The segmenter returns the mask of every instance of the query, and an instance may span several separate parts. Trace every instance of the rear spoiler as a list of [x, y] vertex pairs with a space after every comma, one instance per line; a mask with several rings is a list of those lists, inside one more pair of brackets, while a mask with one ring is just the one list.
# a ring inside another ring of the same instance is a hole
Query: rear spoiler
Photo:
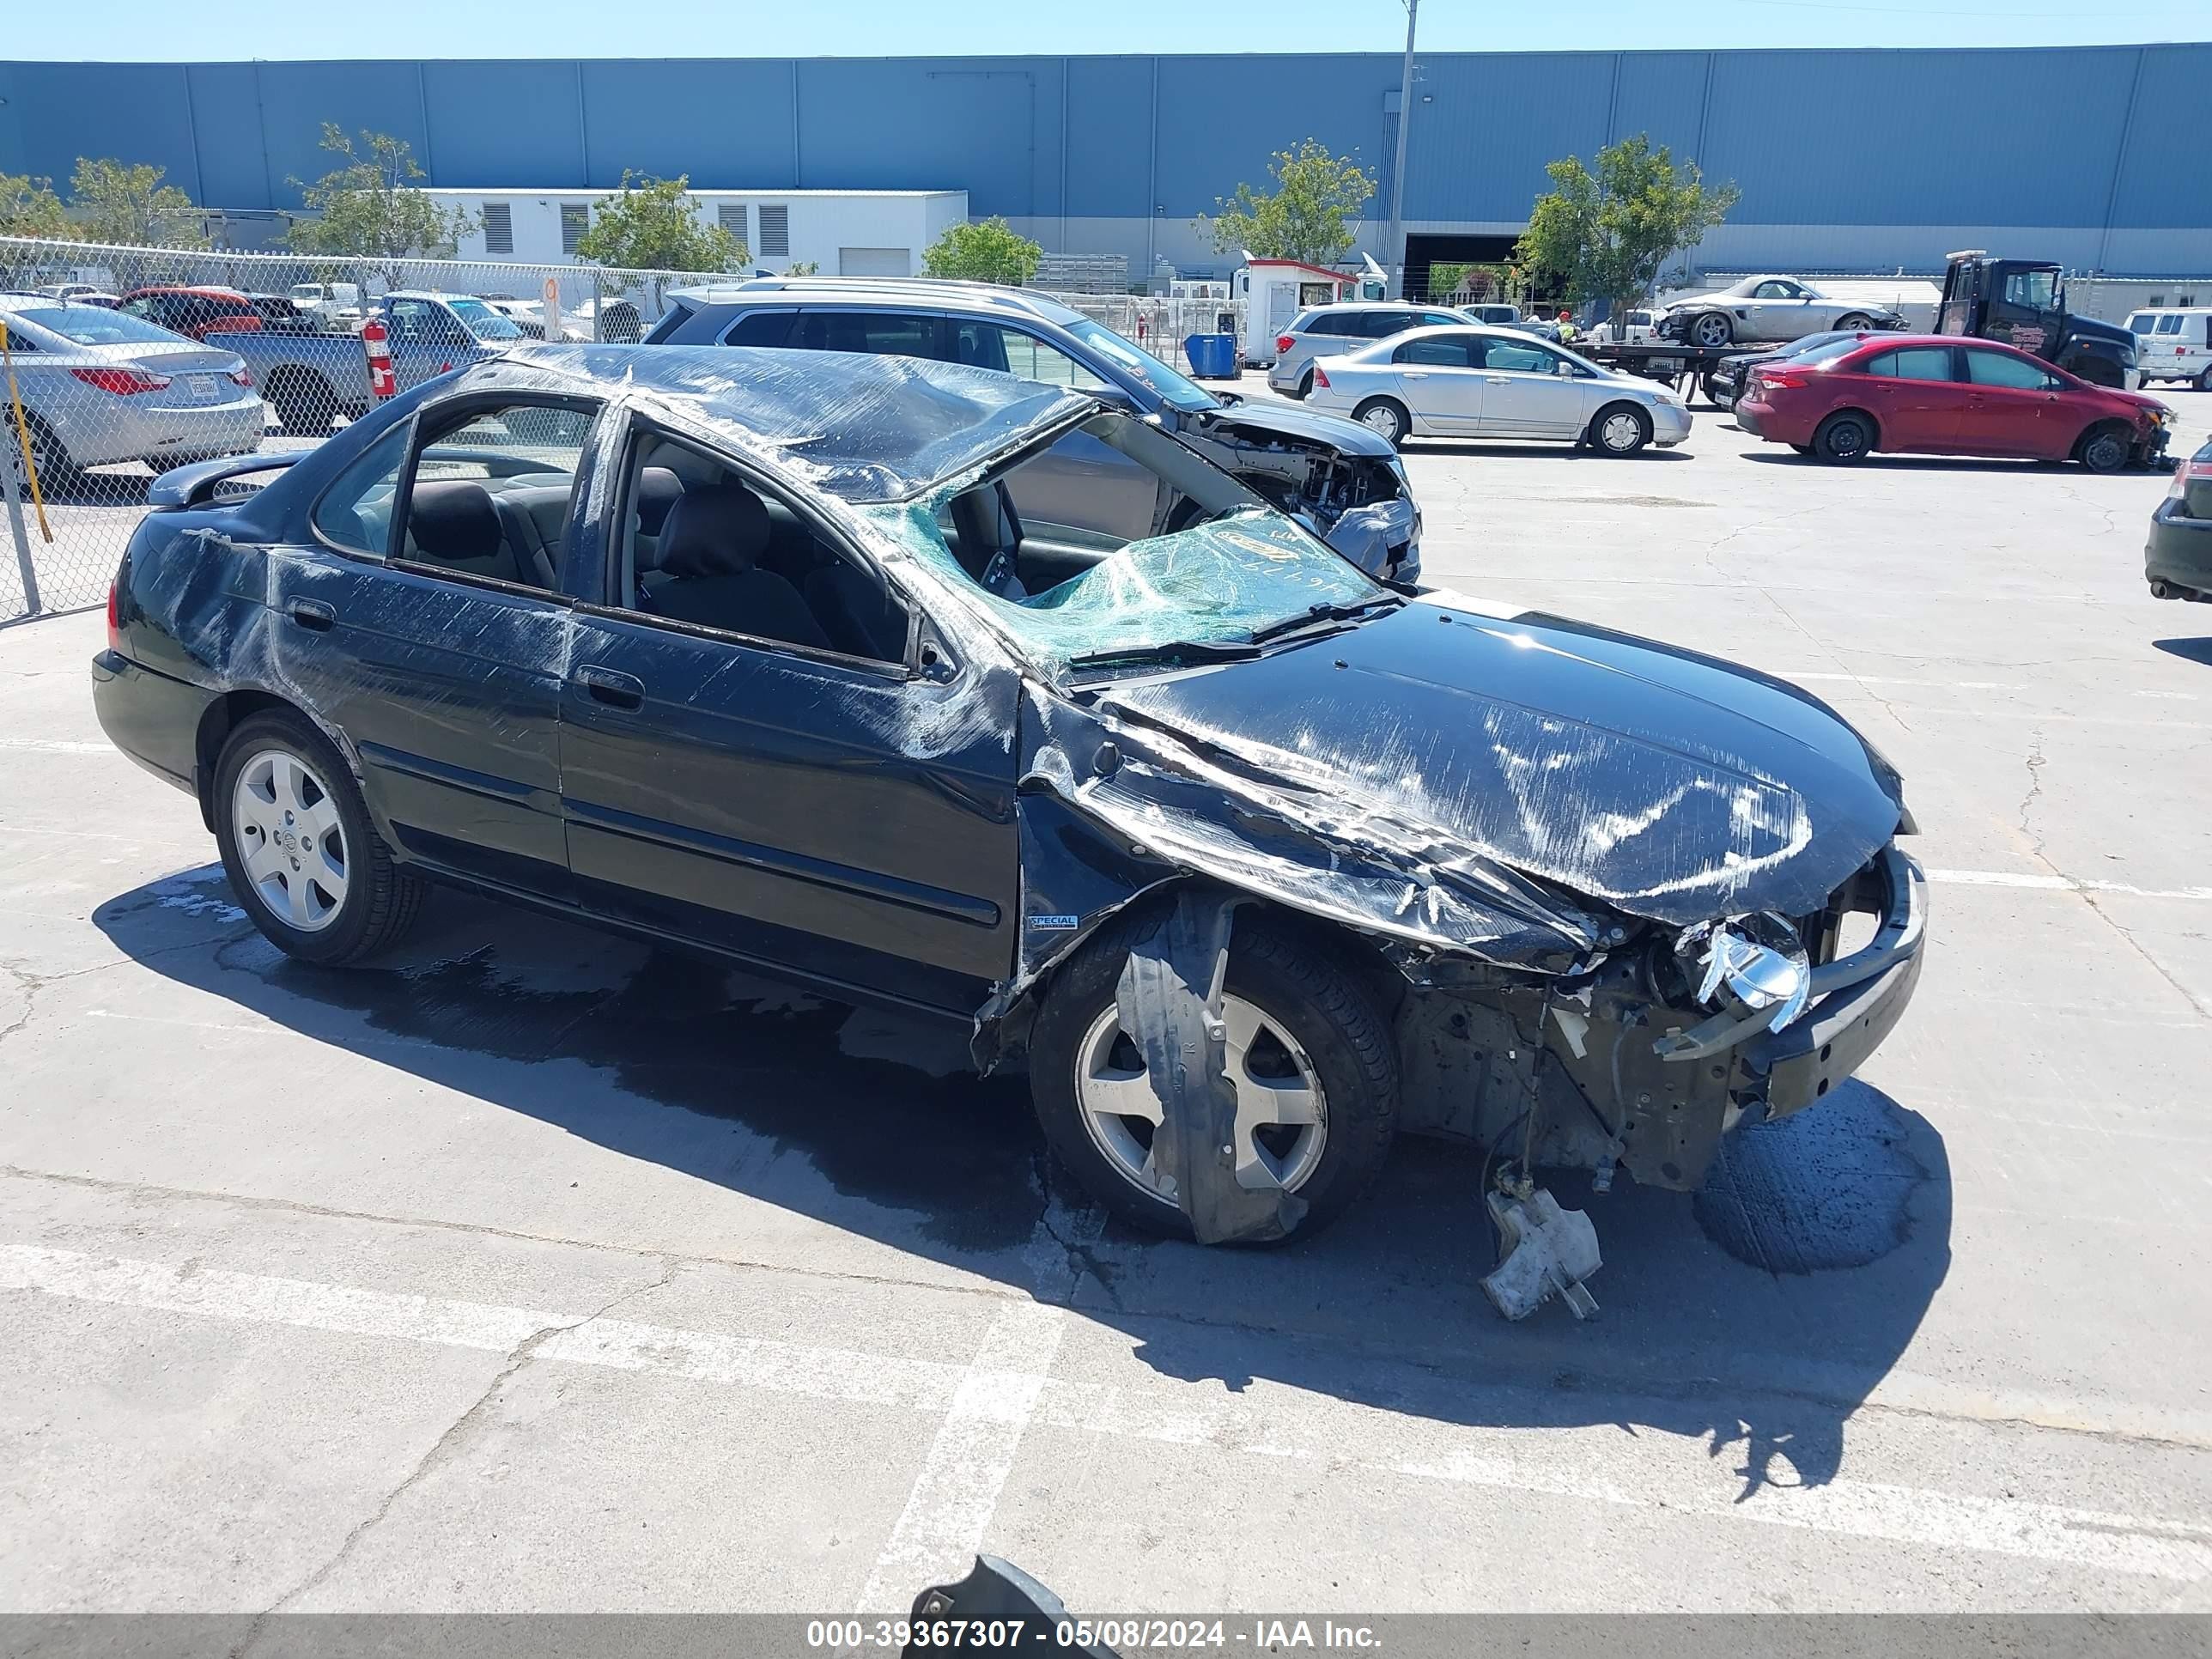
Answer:
[[183, 508], [204, 505], [211, 499], [215, 487], [225, 480], [247, 474], [287, 469], [315, 452], [309, 450], [288, 453], [241, 454], [183, 465], [161, 474], [148, 488], [146, 500], [149, 508]]

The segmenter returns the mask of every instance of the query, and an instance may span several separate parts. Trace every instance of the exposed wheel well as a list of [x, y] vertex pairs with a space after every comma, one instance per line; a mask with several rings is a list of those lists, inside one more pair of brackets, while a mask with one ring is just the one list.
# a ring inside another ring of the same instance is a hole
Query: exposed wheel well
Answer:
[[216, 765], [230, 732], [245, 720], [264, 711], [277, 710], [298, 714], [302, 712], [282, 697], [258, 690], [243, 690], [226, 693], [214, 700], [203, 713], [195, 737], [195, 788], [206, 828], [214, 832], [213, 789]]
[[2113, 417], [2106, 417], [2090, 422], [2079, 435], [2069, 453], [2073, 459], [2079, 459], [2091, 439], [2102, 431], [2117, 430], [2125, 435], [2127, 429], [2126, 422]]

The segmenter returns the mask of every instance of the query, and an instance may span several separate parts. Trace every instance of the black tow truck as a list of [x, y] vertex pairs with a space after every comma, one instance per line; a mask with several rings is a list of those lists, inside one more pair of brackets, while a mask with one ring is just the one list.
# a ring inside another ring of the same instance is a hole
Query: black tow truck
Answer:
[[2054, 263], [1993, 258], [1981, 249], [1950, 253], [1935, 328], [1937, 333], [1994, 340], [2030, 353], [2093, 385], [2132, 390], [2136, 366], [2134, 338], [2124, 328], [2069, 313], [2063, 269]]
[[[2066, 307], [2064, 273], [2057, 263], [1993, 258], [1984, 250], [1964, 250], [1949, 254], [1933, 332], [2009, 343], [2093, 385], [2133, 390], [2136, 367], [2134, 337], [2123, 327], [2070, 313]], [[1717, 386], [1715, 371], [1729, 358], [1769, 356], [1781, 347], [1747, 347], [1737, 343], [1704, 348], [1682, 340], [1629, 343], [1577, 340], [1575, 350], [1608, 367], [1686, 388], [1694, 385], [1711, 405], [1725, 410], [1734, 403], [1724, 384]]]

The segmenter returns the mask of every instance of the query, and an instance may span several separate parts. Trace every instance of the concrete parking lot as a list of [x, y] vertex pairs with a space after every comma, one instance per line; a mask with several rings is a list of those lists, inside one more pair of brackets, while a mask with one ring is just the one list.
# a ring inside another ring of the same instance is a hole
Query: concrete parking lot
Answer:
[[[1468, 1150], [1405, 1140], [1370, 1201], [1333, 1231], [1279, 1252], [1203, 1252], [1110, 1227], [1045, 1161], [1019, 1079], [963, 1077], [957, 1040], [468, 898], [444, 897], [396, 959], [346, 974], [286, 963], [232, 907], [193, 805], [113, 754], [93, 720], [84, 663], [102, 641], [96, 612], [0, 631], [0, 1607], [27, 1611], [891, 1610], [983, 1548], [1019, 1562], [1079, 1610], [2212, 1610], [2212, 610], [2150, 600], [2140, 549], [2165, 477], [1910, 458], [1823, 469], [1699, 410], [1687, 450], [1614, 463], [1547, 446], [1413, 444], [1431, 580], [1669, 640], [1800, 681], [1859, 725], [1904, 772], [1934, 885], [1933, 954], [1907, 1018], [1856, 1084], [1740, 1146], [1705, 1198], [1560, 1182], [1600, 1230], [1599, 1318], [1499, 1322], [1475, 1285], [1492, 1258]], [[2182, 453], [2204, 440], [2212, 398], [2177, 392]]]

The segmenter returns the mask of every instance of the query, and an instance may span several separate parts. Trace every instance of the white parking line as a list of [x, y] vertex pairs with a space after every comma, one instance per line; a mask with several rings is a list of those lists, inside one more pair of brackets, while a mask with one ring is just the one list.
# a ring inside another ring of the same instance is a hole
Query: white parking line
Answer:
[[870, 1575], [856, 1609], [862, 1613], [903, 1613], [921, 1586], [954, 1581], [964, 1576], [982, 1544], [1024, 1431], [1036, 1407], [1066, 1328], [1065, 1317], [1054, 1309], [1028, 1302], [1012, 1303], [995, 1317], [972, 1362], [958, 1380], [949, 1411], [927, 1454], [907, 1502]]
[[[1000, 1311], [969, 1365], [603, 1319], [585, 1320], [542, 1344], [539, 1358], [945, 1415], [912, 1492], [867, 1586], [871, 1604], [963, 1568], [986, 1532], [1026, 1428], [1033, 1423], [1099, 1437], [1292, 1460], [1357, 1479], [1409, 1478], [1604, 1504], [1648, 1515], [1771, 1525], [1939, 1550], [1968, 1548], [2111, 1572], [2190, 1581], [2212, 1576], [2212, 1527], [2188, 1521], [1857, 1481], [1764, 1488], [1747, 1500], [1735, 1481], [1703, 1479], [1711, 1464], [1701, 1441], [1559, 1427], [1541, 1436], [1356, 1405], [1295, 1389], [1254, 1385], [1236, 1396], [1166, 1384], [1137, 1389], [1047, 1377], [1073, 1315], [1022, 1299]], [[209, 1318], [356, 1334], [501, 1352], [574, 1316], [22, 1245], [0, 1246], [0, 1289]]]
[[1930, 868], [1924, 872], [1933, 883], [2079, 893], [2106, 893], [2151, 899], [2191, 901], [2212, 900], [2212, 886], [2194, 886], [2166, 890], [2148, 889], [2113, 881], [2041, 873]]
[[103, 742], [0, 737], [0, 749], [76, 755], [101, 755], [122, 758], [121, 752], [111, 744]]

